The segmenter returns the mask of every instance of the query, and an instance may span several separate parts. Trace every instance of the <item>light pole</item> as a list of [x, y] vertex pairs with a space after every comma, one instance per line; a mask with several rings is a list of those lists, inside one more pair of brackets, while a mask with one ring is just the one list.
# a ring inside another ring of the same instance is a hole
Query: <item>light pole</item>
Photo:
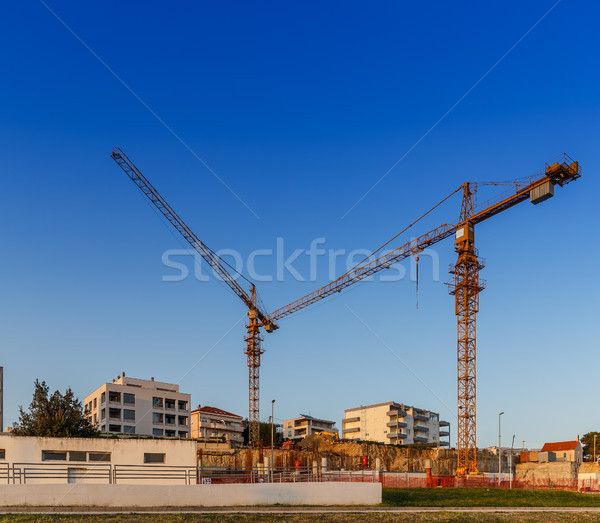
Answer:
[[515, 436], [513, 433], [513, 436], [511, 446], [510, 460], [509, 471], [509, 488], [512, 489], [512, 482], [513, 476], [512, 467], [513, 453]]
[[596, 462], [597, 461], [596, 448], [596, 439], [597, 435], [595, 433], [594, 436], [594, 460], [592, 461]]
[[501, 464], [501, 417], [504, 413], [504, 411], [503, 411], [499, 413], [499, 436], [498, 457], [499, 469], [498, 474], [498, 482], [500, 485]]
[[273, 399], [272, 402], [271, 428], [271, 484], [273, 481], [273, 474], [274, 466], [273, 462], [274, 456], [274, 409], [275, 399]]

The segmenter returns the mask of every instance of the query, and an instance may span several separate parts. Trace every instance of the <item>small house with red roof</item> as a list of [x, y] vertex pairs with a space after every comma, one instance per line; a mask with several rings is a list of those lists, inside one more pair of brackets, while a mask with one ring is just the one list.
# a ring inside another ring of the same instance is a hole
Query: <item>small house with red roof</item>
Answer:
[[191, 437], [202, 439], [224, 439], [229, 443], [238, 446], [243, 445], [243, 436], [244, 428], [242, 424], [243, 417], [215, 407], [200, 405], [190, 413], [191, 421]]
[[540, 452], [552, 452], [556, 457], [556, 461], [565, 461], [581, 463], [583, 460], [583, 452], [582, 448], [579, 439], [573, 441], [553, 442], [545, 443]]

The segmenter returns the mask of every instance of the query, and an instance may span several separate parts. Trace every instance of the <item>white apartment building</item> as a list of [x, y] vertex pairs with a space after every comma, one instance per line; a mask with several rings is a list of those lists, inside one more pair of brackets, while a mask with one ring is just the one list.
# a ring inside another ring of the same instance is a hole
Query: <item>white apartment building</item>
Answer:
[[[440, 421], [438, 413], [395, 402], [386, 402], [344, 410], [342, 424], [342, 437], [346, 439], [375, 441], [380, 443], [409, 444], [431, 444], [439, 446], [449, 446], [449, 421]], [[440, 440], [446, 436], [448, 440]]]
[[124, 373], [111, 383], [105, 383], [84, 399], [84, 414], [104, 433], [118, 433], [189, 438], [190, 434], [190, 412], [191, 394], [180, 393], [178, 385], [155, 381], [153, 377], [148, 380], [126, 377]]
[[335, 422], [327, 420], [315, 418], [308, 415], [301, 414], [300, 417], [292, 419], [284, 420], [283, 425], [283, 437], [287, 440], [300, 440], [309, 435], [319, 433], [324, 431], [338, 433], [338, 431], [335, 427]]
[[199, 406], [191, 412], [191, 437], [200, 439], [219, 438], [224, 437], [226, 441], [232, 444], [241, 446], [244, 442], [243, 435], [244, 429], [242, 417], [215, 407], [205, 406], [203, 407]]

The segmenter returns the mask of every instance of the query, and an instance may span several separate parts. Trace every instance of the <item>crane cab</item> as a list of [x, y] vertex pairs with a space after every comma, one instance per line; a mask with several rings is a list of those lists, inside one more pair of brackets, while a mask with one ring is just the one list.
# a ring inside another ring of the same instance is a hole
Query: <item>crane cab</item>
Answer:
[[474, 240], [474, 226], [471, 224], [464, 224], [459, 227], [455, 234], [455, 244], [459, 245], [464, 243], [468, 241], [473, 244]]

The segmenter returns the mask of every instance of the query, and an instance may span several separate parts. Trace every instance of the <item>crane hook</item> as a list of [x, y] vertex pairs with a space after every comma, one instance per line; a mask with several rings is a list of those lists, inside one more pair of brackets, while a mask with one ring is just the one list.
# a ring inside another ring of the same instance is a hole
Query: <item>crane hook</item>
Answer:
[[416, 308], [418, 311], [418, 292], [419, 274], [419, 265], [418, 267], [419, 257], [417, 256], [415, 257], [416, 267]]

